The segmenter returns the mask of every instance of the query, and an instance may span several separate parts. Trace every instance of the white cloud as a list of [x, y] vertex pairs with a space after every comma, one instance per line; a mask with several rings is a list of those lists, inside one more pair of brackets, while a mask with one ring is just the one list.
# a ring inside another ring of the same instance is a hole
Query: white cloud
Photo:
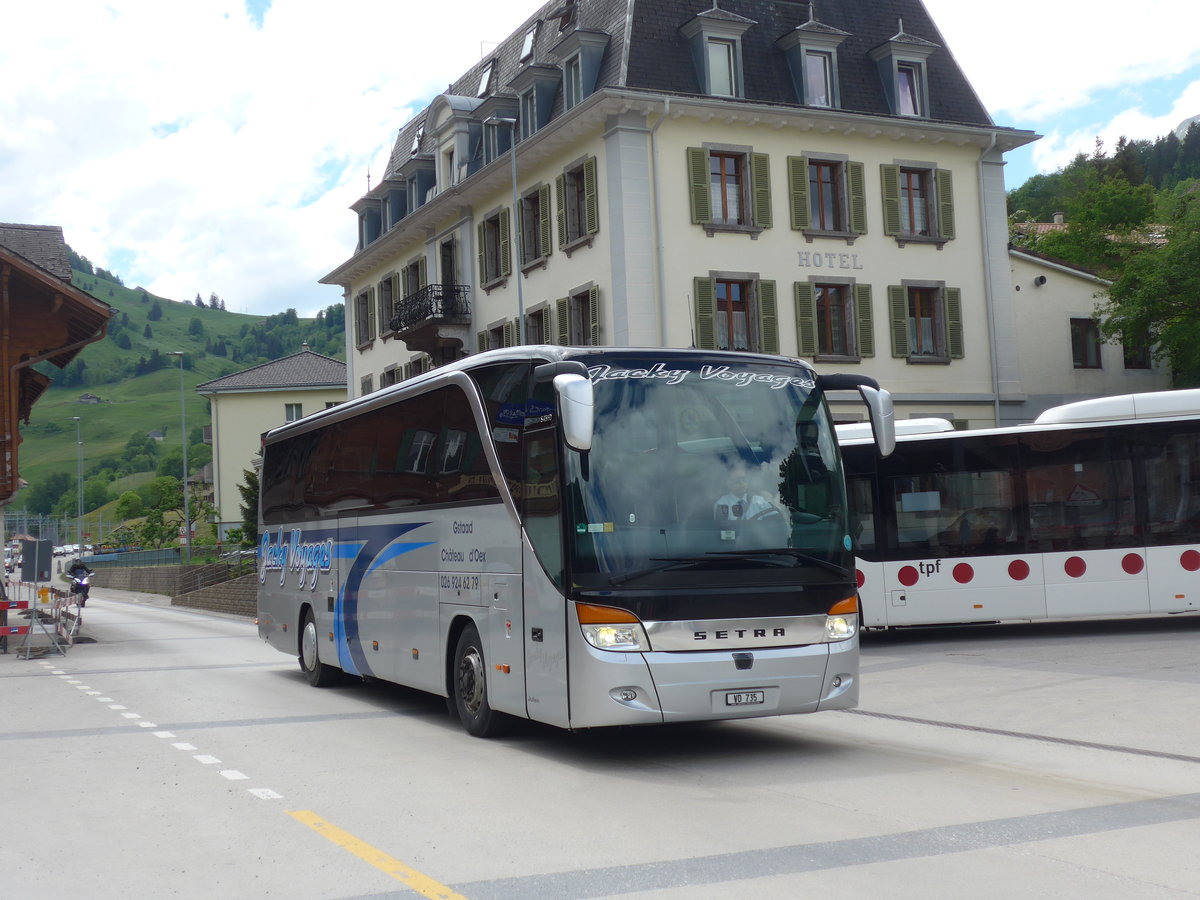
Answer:
[[217, 292], [231, 309], [273, 314], [291, 305], [306, 316], [342, 299], [339, 290], [316, 284], [319, 277], [343, 261], [353, 250], [356, 223], [348, 207], [365, 190], [367, 173], [381, 174], [397, 130], [429, 99], [535, 11], [537, 5], [458, 0], [454, 28], [446, 28], [444, 8], [436, 4], [403, 4], [381, 0], [344, 0], [336, 5], [290, 0], [271, 5], [258, 28], [239, 1], [213, 0], [179, 4], [150, 0], [52, 0], [6, 12], [5, 31], [22, 37], [6, 44], [0, 72], [0, 208], [6, 221], [61, 225], [72, 248], [133, 283], [180, 301]]
[[1098, 90], [1137, 86], [1147, 81], [1177, 75], [1200, 64], [1200, 47], [1195, 38], [1196, 5], [1193, 0], [1095, 0], [1068, 2], [1061, 0], [1011, 0], [982, 14], [979, 6], [958, 0], [924, 0], [955, 57], [998, 124], [1034, 128], [1051, 121], [1056, 114], [1088, 104]]

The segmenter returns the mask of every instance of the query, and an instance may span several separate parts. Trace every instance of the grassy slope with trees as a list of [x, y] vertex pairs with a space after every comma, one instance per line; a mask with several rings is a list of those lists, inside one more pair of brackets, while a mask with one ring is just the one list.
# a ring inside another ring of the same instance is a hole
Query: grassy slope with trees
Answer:
[[[1112, 282], [1096, 313], [1104, 338], [1132, 347], [1152, 347], [1155, 358], [1169, 363], [1175, 387], [1200, 387], [1200, 124], [1192, 123], [1182, 140], [1171, 134], [1153, 141], [1120, 141], [1110, 156], [1099, 142], [1092, 156], [1081, 155], [1055, 173], [1036, 176], [1008, 194], [1013, 243], [1090, 269]], [[1039, 234], [1021, 230], [1021, 223], [1050, 221], [1057, 212], [1065, 213], [1066, 229]]]
[[[76, 415], [82, 444], [85, 512], [112, 507], [129, 486], [136, 487], [144, 502], [143, 509], [163, 502], [164, 487], [159, 477], [177, 477], [182, 469], [180, 360], [171, 351], [183, 350], [182, 392], [187, 415], [189, 471], [194, 472], [211, 460], [211, 448], [201, 441], [202, 427], [210, 423], [209, 402], [194, 391], [197, 384], [295, 353], [307, 342], [311, 350], [336, 358], [344, 358], [344, 306], [330, 306], [314, 319], [299, 319], [294, 309], [266, 317], [227, 312], [220, 297], [177, 302], [124, 286], [119, 278], [72, 252], [73, 283], [116, 309], [106, 339], [88, 346], [67, 369], [45, 368], [54, 383], [34, 407], [29, 424], [23, 426], [19, 455], [20, 475], [30, 485], [18, 493], [10, 509], [71, 517], [77, 510]], [[147, 437], [155, 430], [163, 435], [161, 442]], [[99, 402], [80, 402], [88, 394], [99, 398]]]

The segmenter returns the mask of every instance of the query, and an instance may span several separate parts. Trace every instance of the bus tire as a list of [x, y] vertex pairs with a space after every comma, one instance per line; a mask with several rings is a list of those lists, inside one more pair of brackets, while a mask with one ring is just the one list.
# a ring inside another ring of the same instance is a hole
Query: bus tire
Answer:
[[340, 672], [337, 668], [320, 662], [319, 637], [312, 611], [308, 609], [305, 613], [301, 630], [298, 662], [308, 681], [313, 687], [326, 687], [334, 684], [339, 680]]
[[488, 701], [487, 693], [486, 662], [481, 639], [474, 623], [467, 625], [460, 634], [456, 647], [452, 673], [452, 697], [459, 718], [468, 733], [477, 737], [492, 737], [504, 731], [506, 716], [492, 709]]

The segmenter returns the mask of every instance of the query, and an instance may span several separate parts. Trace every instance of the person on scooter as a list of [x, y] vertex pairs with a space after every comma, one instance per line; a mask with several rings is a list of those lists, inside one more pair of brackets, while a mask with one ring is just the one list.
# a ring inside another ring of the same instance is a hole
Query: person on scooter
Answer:
[[70, 564], [67, 570], [67, 574], [71, 579], [71, 593], [79, 595], [78, 605], [82, 608], [86, 603], [90, 588], [87, 579], [93, 572], [77, 557]]

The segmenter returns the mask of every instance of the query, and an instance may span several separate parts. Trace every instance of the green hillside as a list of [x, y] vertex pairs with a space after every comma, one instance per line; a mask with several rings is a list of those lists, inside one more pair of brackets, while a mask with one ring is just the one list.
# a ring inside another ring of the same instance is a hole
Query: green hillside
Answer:
[[300, 319], [293, 309], [268, 317], [225, 312], [214, 294], [206, 301], [174, 301], [121, 285], [118, 278], [72, 254], [74, 284], [117, 310], [106, 338], [85, 348], [64, 371], [44, 363], [38, 366], [54, 383], [33, 407], [29, 425], [22, 425], [18, 460], [20, 476], [31, 485], [14, 498], [12, 510], [23, 509], [32, 488], [57, 473], [69, 474], [73, 487], [77, 469], [76, 424], [73, 417], [78, 416], [85, 478], [120, 456], [130, 436], [162, 431], [160, 455], [181, 449], [181, 378], [179, 357], [168, 355], [173, 351], [185, 351], [182, 385], [188, 432], [210, 423], [208, 401], [194, 392], [195, 385], [301, 351], [306, 341], [312, 351], [344, 359], [344, 321], [342, 305], [331, 306], [313, 319]]

